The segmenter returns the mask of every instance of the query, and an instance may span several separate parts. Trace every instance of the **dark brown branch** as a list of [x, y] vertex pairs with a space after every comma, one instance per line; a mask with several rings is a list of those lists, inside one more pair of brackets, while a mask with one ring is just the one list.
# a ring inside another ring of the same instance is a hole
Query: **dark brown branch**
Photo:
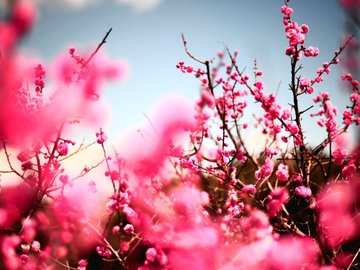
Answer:
[[85, 68], [90, 62], [97, 53], [102, 46], [107, 42], [107, 39], [112, 30], [112, 29], [111, 27], [105, 35], [101, 42], [99, 43], [97, 47], [87, 60], [85, 61], [82, 67]]

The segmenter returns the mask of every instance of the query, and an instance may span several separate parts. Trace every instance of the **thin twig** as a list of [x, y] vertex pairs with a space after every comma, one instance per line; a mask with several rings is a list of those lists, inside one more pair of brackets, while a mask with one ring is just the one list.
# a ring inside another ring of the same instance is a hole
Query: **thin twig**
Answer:
[[353, 258], [351, 262], [347, 268], [346, 270], [350, 270], [356, 259], [359, 254], [360, 250], [360, 248], [359, 248]]
[[181, 33], [181, 35], [182, 39], [186, 54], [191, 58], [196, 61], [204, 65], [205, 65], [206, 61], [204, 61], [200, 60], [190, 53], [187, 46], [187, 42], [183, 33]]
[[97, 53], [102, 46], [107, 42], [107, 39], [112, 30], [112, 28], [110, 28], [107, 32], [102, 40], [98, 45], [97, 47], [87, 60], [86, 60], [82, 66], [84, 68], [86, 67]]

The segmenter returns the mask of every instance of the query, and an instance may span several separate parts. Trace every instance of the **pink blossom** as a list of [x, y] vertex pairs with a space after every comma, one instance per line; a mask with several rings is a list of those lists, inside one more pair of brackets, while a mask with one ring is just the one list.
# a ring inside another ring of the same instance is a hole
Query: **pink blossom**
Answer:
[[320, 249], [316, 243], [312, 238], [308, 237], [303, 237], [283, 236], [278, 240], [273, 242], [265, 261], [266, 261], [267, 268], [280, 270], [281, 269], [316, 269], [317, 265], [318, 257], [320, 253]]
[[22, 239], [30, 243], [33, 242], [36, 235], [36, 227], [37, 225], [35, 220], [30, 218], [26, 219], [25, 218], [22, 222], [22, 229], [23, 227], [22, 235]]
[[39, 252], [41, 247], [41, 246], [40, 242], [36, 241], [33, 241], [31, 245], [31, 250], [35, 252]]
[[59, 144], [57, 148], [57, 150], [60, 156], [66, 156], [68, 153], [68, 147], [67, 143], [63, 142], [59, 143]]
[[288, 120], [291, 116], [291, 111], [287, 108], [285, 109], [284, 109], [282, 114], [281, 117], [283, 120]]
[[270, 176], [272, 172], [274, 167], [274, 163], [273, 162], [270, 158], [266, 158], [265, 161], [264, 165], [259, 168], [255, 173], [255, 176], [258, 180], [266, 178]]
[[353, 78], [352, 75], [348, 73], [349, 74], [342, 74], [341, 78], [343, 79], [341, 80], [350, 80], [350, 82]]
[[360, 6], [360, 1], [358, 0], [341, 0], [340, 2], [342, 6], [346, 9], [350, 11], [358, 10]]
[[134, 233], [134, 228], [132, 224], [128, 224], [124, 226], [124, 231], [126, 234], [130, 234]]
[[241, 189], [241, 197], [245, 198], [246, 197], [250, 195], [254, 195], [256, 193], [256, 189], [254, 185], [250, 184], [246, 185]]
[[328, 184], [322, 191], [318, 197], [317, 201], [319, 212], [319, 222], [318, 226], [321, 231], [322, 239], [326, 245], [332, 248], [336, 248], [343, 243], [360, 236], [359, 225], [359, 218], [354, 210], [354, 208], [358, 199], [360, 185], [356, 177], [352, 181], [346, 182], [336, 182]]
[[102, 257], [109, 257], [111, 256], [111, 252], [107, 247], [103, 246], [97, 246], [96, 249], [97, 253]]
[[188, 73], [192, 73], [194, 69], [193, 67], [189, 65], [190, 66], [187, 66], [186, 70]]
[[121, 230], [120, 226], [116, 225], [112, 227], [112, 233], [115, 234], [120, 234]]
[[125, 253], [129, 251], [130, 247], [130, 243], [126, 241], [122, 241], [120, 244], [120, 251]]
[[287, 125], [287, 127], [291, 134], [295, 136], [299, 133], [299, 129], [296, 123], [294, 122], [289, 122]]
[[1, 247], [1, 253], [3, 258], [3, 262], [6, 268], [7, 269], [12, 270], [16, 270], [20, 269], [20, 261], [18, 260], [18, 256], [16, 252], [17, 247], [20, 243], [20, 237], [19, 237], [15, 235], [10, 235], [12, 236], [6, 236], [2, 238], [0, 249]]
[[13, 22], [19, 34], [23, 34], [29, 30], [34, 22], [36, 15], [35, 7], [30, 2], [26, 1], [18, 1], [13, 5], [12, 14], [13, 18]]
[[278, 200], [271, 200], [267, 205], [266, 207], [269, 217], [276, 217], [277, 214], [281, 211], [282, 207], [283, 204]]
[[[171, 191], [170, 197], [160, 193], [151, 194], [148, 190], [142, 190], [139, 195], [141, 199], [134, 201], [136, 209], [139, 215], [139, 221], [135, 226], [146, 238], [151, 239], [151, 243], [156, 247], [156, 251], [159, 253], [158, 246], [167, 250], [167, 259], [170, 265], [176, 269], [183, 269], [182, 267], [189, 266], [202, 269], [212, 269], [215, 264], [215, 257], [209, 258], [207, 255], [209, 251], [215, 252], [220, 240], [218, 234], [215, 224], [207, 221], [208, 214], [204, 211], [203, 207], [207, 204], [209, 199], [207, 194], [192, 186], [184, 185]], [[144, 201], [143, 198], [151, 198], [152, 203], [150, 208]], [[159, 220], [154, 223], [153, 217], [155, 213]]]
[[293, 10], [289, 7], [285, 5], [284, 4], [281, 8], [281, 12], [285, 15], [290, 16], [293, 12]]
[[88, 261], [85, 259], [81, 259], [80, 261], [79, 259], [77, 270], [86, 270], [86, 269], [88, 265]]
[[[5, 230], [3, 229], [10, 228], [14, 225], [21, 220], [21, 214], [30, 210], [32, 206], [30, 202], [31, 202], [34, 196], [35, 192], [29, 185], [24, 183], [16, 186], [11, 186], [1, 190], [0, 203], [0, 229]], [[33, 238], [33, 231], [31, 226], [29, 226], [29, 234], [30, 232], [29, 238]], [[21, 190], [21, 196], [19, 196], [19, 190]], [[32, 241], [34, 239], [28, 239]]]
[[299, 186], [295, 188], [295, 194], [301, 197], [307, 198], [311, 196], [312, 194], [311, 189], [308, 187], [303, 186]]
[[291, 46], [287, 48], [285, 52], [286, 55], [289, 56], [294, 55], [295, 54], [295, 50], [293, 46]]
[[146, 252], [145, 251], [146, 260], [150, 262], [154, 262], [156, 259], [157, 255], [157, 251], [156, 249], [152, 247], [153, 248], [148, 248]]
[[30, 149], [26, 149], [22, 150], [17, 156], [17, 159], [22, 162], [28, 161], [34, 154], [34, 152]]
[[101, 127], [99, 132], [96, 132], [97, 142], [99, 144], [105, 144], [103, 143], [107, 140], [107, 136], [106, 134], [102, 129]]
[[199, 102], [197, 103], [199, 107], [203, 108], [205, 106], [209, 106], [207, 107], [212, 108], [214, 107], [216, 103], [215, 98], [208, 90], [205, 90], [201, 92], [201, 98]]
[[[45, 70], [38, 60], [34, 60], [21, 56], [17, 56], [10, 60], [0, 62], [2, 90], [0, 104], [0, 120], [2, 124], [0, 128], [0, 136], [6, 139], [8, 144], [18, 147], [21, 147], [36, 140], [45, 140], [50, 137], [56, 132], [58, 125], [69, 119], [83, 117], [84, 122], [93, 124], [94, 121], [100, 122], [107, 117], [106, 108], [104, 101], [93, 102], [90, 98], [94, 94], [99, 95], [100, 91], [95, 91], [97, 86], [102, 86], [105, 79], [115, 78], [118, 74], [114, 72], [114, 67], [105, 60], [102, 54], [97, 55], [93, 64], [88, 66], [88, 76], [77, 78], [73, 71], [79, 69], [78, 64], [67, 56], [56, 60], [53, 68], [57, 72], [47, 72], [51, 81], [54, 85], [54, 89], [62, 89], [48, 94], [52, 99], [46, 99], [41, 95], [42, 89], [45, 85], [44, 77], [45, 75]], [[36, 85], [36, 90], [32, 89], [26, 85], [27, 81], [34, 81]], [[33, 91], [37, 94], [35, 98], [30, 99]], [[120, 71], [118, 73], [122, 75]]]
[[289, 198], [289, 193], [287, 189], [286, 188], [282, 188], [278, 187], [273, 190], [270, 193], [267, 198], [269, 201], [267, 205], [267, 211], [270, 217], [275, 217], [281, 210], [283, 205]]
[[316, 57], [319, 53], [319, 49], [315, 47], [309, 46], [308, 48], [304, 50], [304, 55], [307, 57]]
[[350, 101], [355, 102], [359, 100], [359, 94], [357, 93], [353, 93], [352, 95], [351, 93], [350, 100]]
[[[123, 155], [127, 161], [127, 169], [136, 173], [135, 182], [136, 179], [140, 181], [143, 177], [148, 178], [157, 174], [163, 167], [164, 163], [168, 160], [169, 154], [169, 150], [174, 148], [174, 146], [181, 146], [187, 136], [194, 127], [194, 111], [188, 101], [181, 97], [177, 96], [171, 96], [165, 98], [158, 103], [154, 112], [149, 117], [151, 120], [150, 124], [146, 123], [141, 129], [144, 133], [155, 137], [150, 145], [143, 137], [142, 133], [136, 130], [129, 132], [124, 140], [126, 142], [122, 149]], [[154, 135], [154, 127], [156, 127], [156, 132]]]
[[169, 262], [174, 270], [193, 269], [203, 269], [216, 270], [216, 256], [209, 256], [209, 251], [202, 249], [195, 249], [189, 253], [188, 251], [179, 249], [179, 250], [169, 252], [168, 257]]
[[67, 184], [69, 181], [69, 176], [67, 175], [60, 175], [59, 179], [63, 184]]
[[314, 82], [319, 83], [320, 83], [324, 80], [323, 79], [321, 76], [317, 76], [314, 80]]
[[343, 116], [344, 124], [348, 126], [349, 125], [351, 124], [353, 120], [353, 116], [351, 111], [346, 110], [343, 112]]
[[40, 64], [38, 64], [35, 68], [35, 78], [40, 78], [38, 79], [44, 78], [46, 73], [43, 66]]
[[314, 89], [312, 85], [312, 81], [309, 79], [305, 77], [302, 77], [300, 80], [299, 85], [300, 89], [309, 94], [313, 93], [314, 91]]
[[281, 163], [280, 163], [278, 167], [276, 172], [276, 176], [280, 181], [284, 182], [288, 180], [289, 178], [289, 174], [287, 165], [285, 165]]
[[20, 260], [22, 264], [26, 264], [28, 262], [29, 256], [26, 254], [22, 254], [19, 256], [19, 260]]
[[21, 164], [21, 168], [23, 171], [30, 170], [33, 168], [33, 165], [31, 161], [27, 161]]
[[[303, 33], [306, 34], [309, 32], [309, 26], [306, 24], [302, 24], [300, 27]], [[310, 45], [309, 49], [311, 47]]]
[[347, 151], [345, 149], [337, 148], [338, 149], [334, 150], [332, 154], [336, 164], [339, 165], [341, 165], [347, 156]]
[[291, 46], [294, 46], [299, 45], [304, 43], [305, 39], [304, 34], [297, 24], [298, 23], [293, 22], [287, 27], [286, 28], [286, 37], [288, 38], [290, 47]]

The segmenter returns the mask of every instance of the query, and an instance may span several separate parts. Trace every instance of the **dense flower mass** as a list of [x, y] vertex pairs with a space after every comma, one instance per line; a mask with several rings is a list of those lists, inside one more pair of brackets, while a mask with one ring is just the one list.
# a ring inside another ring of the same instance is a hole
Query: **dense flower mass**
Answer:
[[[351, 87], [346, 108], [337, 107], [329, 92], [320, 92], [318, 86], [339, 61], [350, 41], [345, 42], [330, 60], [314, 71], [315, 77], [302, 76], [303, 56], [316, 58], [319, 54], [319, 48], [306, 45], [309, 25], [296, 23], [288, 1], [280, 8], [287, 42], [284, 55], [290, 62], [289, 91], [293, 98], [285, 107], [267, 88], [263, 79], [264, 74], [254, 62], [254, 75], [246, 74], [239, 62], [239, 51], [226, 48], [210, 60], [199, 59], [192, 55], [183, 34], [184, 49], [194, 63], [177, 62], [176, 69], [198, 81], [201, 92], [194, 105], [177, 97], [163, 100], [145, 125], [125, 137], [122, 148], [109, 148], [109, 135], [101, 126], [106, 116], [102, 107], [102, 88], [109, 79], [123, 79], [126, 74], [126, 65], [111, 61], [102, 52], [109, 30], [94, 52], [85, 58], [77, 48], [71, 48], [49, 65], [17, 53], [16, 44], [31, 27], [36, 14], [34, 9], [27, 1], [14, 1], [8, 21], [0, 23], [0, 181], [0, 270], [41, 270], [64, 269], [70, 270], [127, 269], [147, 270], [208, 269], [232, 270], [239, 269], [312, 269], [316, 270], [339, 269], [357, 269], [359, 258], [360, 220], [359, 216], [360, 184], [360, 146], [348, 147], [346, 137], [350, 130], [360, 124], [360, 98], [359, 83], [351, 73], [345, 74], [340, 78]], [[87, 122], [94, 129], [93, 142], [78, 142], [72, 132], [75, 126]], [[323, 129], [325, 135], [320, 144], [314, 146], [304, 125], [305, 116]], [[251, 122], [247, 117], [251, 104], [258, 106]], [[302, 99], [313, 101], [312, 107], [303, 108]], [[253, 148], [259, 141], [265, 141], [262, 148]], [[347, 8], [355, 3], [341, 1]]]

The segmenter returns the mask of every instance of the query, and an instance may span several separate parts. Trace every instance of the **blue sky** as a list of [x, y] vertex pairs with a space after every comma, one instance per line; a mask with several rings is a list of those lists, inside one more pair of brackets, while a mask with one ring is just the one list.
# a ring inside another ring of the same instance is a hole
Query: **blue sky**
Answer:
[[[70, 45], [81, 48], [95, 47], [109, 28], [113, 30], [104, 48], [112, 59], [121, 59], [127, 61], [130, 67], [130, 75], [124, 83], [110, 85], [106, 91], [106, 96], [109, 100], [113, 109], [111, 126], [106, 128], [115, 136], [134, 124], [146, 121], [144, 114], [148, 114], [160, 98], [175, 93], [195, 100], [199, 91], [198, 82], [191, 76], [182, 74], [174, 67], [179, 60], [184, 60], [190, 64], [194, 64], [185, 54], [181, 39], [182, 31], [186, 36], [190, 51], [200, 58], [211, 58], [224, 47], [221, 42], [226, 43], [231, 50], [239, 49], [239, 65], [246, 68], [251, 72], [254, 59], [257, 59], [259, 68], [265, 73], [263, 79], [268, 91], [275, 92], [280, 82], [279, 95], [281, 104], [286, 104], [288, 95], [287, 86], [290, 78], [289, 67], [289, 59], [283, 54], [287, 45], [280, 12], [283, 0], [161, 0], [116, 0], [112, 1], [86, 0], [69, 1], [65, 0], [55, 0], [40, 4], [39, 17], [34, 29], [21, 46], [49, 61], [62, 51], [66, 51]], [[332, 58], [334, 50], [338, 48], [343, 34], [344, 14], [336, 0], [294, 0], [289, 4], [295, 11], [293, 18], [300, 23], [306, 23], [311, 27], [305, 44], [319, 47], [321, 53], [318, 58], [304, 61], [303, 74], [313, 78], [317, 67]], [[339, 68], [315, 91], [329, 91], [339, 102], [340, 107], [345, 105], [339, 78], [341, 73]], [[307, 101], [302, 101], [305, 108]]]

